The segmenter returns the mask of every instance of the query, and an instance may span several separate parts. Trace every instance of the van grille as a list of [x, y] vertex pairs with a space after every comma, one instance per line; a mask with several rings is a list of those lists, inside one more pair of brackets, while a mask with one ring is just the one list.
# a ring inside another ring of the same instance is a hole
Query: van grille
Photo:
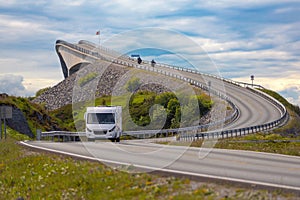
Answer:
[[108, 132], [105, 130], [101, 131], [94, 131], [94, 134], [97, 135], [104, 135]]

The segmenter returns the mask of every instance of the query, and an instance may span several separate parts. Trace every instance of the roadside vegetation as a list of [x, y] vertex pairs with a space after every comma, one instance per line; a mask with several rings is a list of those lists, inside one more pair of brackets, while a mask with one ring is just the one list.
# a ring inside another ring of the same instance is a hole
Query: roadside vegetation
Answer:
[[[265, 152], [283, 154], [296, 156], [300, 156], [300, 111], [299, 106], [292, 105], [285, 99], [277, 93], [273, 91], [264, 89], [265, 90], [261, 90], [272, 96], [282, 103], [287, 109], [289, 113], [290, 118], [287, 124], [277, 129], [268, 132], [252, 134], [244, 136], [225, 139], [219, 139], [217, 145], [216, 143], [215, 148], [231, 149], [244, 150], [248, 150], [260, 152]], [[192, 142], [192, 146], [198, 147], [202, 147], [202, 140]]]
[[246, 188], [224, 184], [206, 183], [198, 182], [185, 178], [176, 178], [171, 176], [165, 177], [142, 173], [129, 173], [121, 171], [117, 168], [114, 169], [97, 162], [93, 162], [75, 159], [65, 156], [30, 150], [17, 144], [17, 140], [25, 140], [24, 135], [15, 132], [9, 128], [8, 132], [9, 138], [4, 141], [0, 141], [0, 199], [103, 199], [225, 199], [268, 199], [272, 198], [289, 199], [294, 199], [295, 195], [276, 191], [259, 190], [254, 188]]
[[[150, 112], [154, 105], [158, 105], [161, 107], [157, 107], [152, 110], [153, 115], [152, 120], [157, 121], [161, 118], [164, 112], [166, 113], [165, 123], [163, 127], [164, 129], [175, 128], [179, 128], [181, 121], [181, 117], [184, 112], [185, 114], [185, 120], [188, 116], [189, 119], [185, 121], [183, 126], [191, 126], [195, 121], [199, 120], [201, 116], [203, 116], [209, 112], [211, 108], [213, 103], [207, 95], [203, 93], [198, 95], [190, 96], [186, 96], [182, 97], [180, 102], [174, 93], [170, 92], [166, 92], [158, 95], [152, 92], [146, 91], [137, 91], [131, 98], [129, 104], [129, 111], [132, 118], [135, 123], [140, 126], [145, 126], [151, 123], [151, 117]], [[194, 100], [197, 103], [200, 109], [200, 113], [195, 113], [195, 105], [190, 102]]]
[[8, 96], [4, 98], [0, 98], [0, 105], [4, 105], [11, 106], [15, 108], [17, 108], [23, 113], [26, 120], [30, 129], [34, 134], [36, 133], [36, 129], [41, 129], [42, 131], [55, 130], [69, 130], [73, 128], [74, 129], [72, 125], [64, 123], [55, 113], [56, 112], [52, 113], [48, 111], [44, 108], [44, 105], [32, 103], [30, 100], [31, 98], [18, 97], [12, 96]]

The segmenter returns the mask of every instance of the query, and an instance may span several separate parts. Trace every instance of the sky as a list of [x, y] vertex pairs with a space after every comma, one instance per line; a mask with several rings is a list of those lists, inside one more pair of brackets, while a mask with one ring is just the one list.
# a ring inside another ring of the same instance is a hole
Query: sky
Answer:
[[[55, 42], [58, 38], [73, 43], [75, 43], [82, 39], [97, 43], [99, 38], [95, 34], [99, 29], [101, 33], [101, 41], [111, 40], [116, 35], [135, 29], [142, 29], [148, 27], [160, 28], [182, 34], [203, 49], [217, 67], [221, 76], [239, 81], [251, 82], [250, 76], [255, 75], [255, 83], [278, 92], [292, 103], [300, 105], [300, 0], [251, 0], [247, 1], [235, 0], [218, 0], [214, 1], [202, 0], [147, 1], [127, 0], [108, 1], [88, 0], [55, 0], [51, 1], [43, 0], [0, 0], [0, 65], [0, 93], [6, 93], [17, 96], [33, 96], [38, 89], [54, 85], [63, 80], [63, 76], [58, 57], [55, 52]], [[159, 51], [153, 51], [155, 58], [168, 61], [176, 65], [176, 60], [168, 59], [166, 53], [159, 54]], [[192, 49], [187, 49], [186, 54], [191, 54], [190, 58], [196, 57]], [[118, 45], [127, 45], [122, 42]], [[147, 37], [140, 36], [145, 40]]]

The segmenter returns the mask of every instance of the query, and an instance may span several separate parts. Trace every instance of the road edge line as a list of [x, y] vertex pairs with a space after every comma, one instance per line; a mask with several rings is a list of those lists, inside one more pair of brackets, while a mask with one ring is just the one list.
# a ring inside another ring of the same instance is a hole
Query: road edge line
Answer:
[[263, 182], [247, 180], [243, 179], [232, 178], [219, 176], [203, 174], [201, 174], [190, 172], [175, 170], [169, 169], [165, 169], [141, 165], [137, 165], [129, 163], [108, 160], [92, 157], [82, 155], [68, 152], [41, 147], [26, 143], [26, 142], [21, 141], [20, 144], [31, 148], [38, 149], [55, 153], [66, 155], [73, 157], [89, 160], [119, 165], [133, 166], [134, 167], [144, 169], [149, 169], [154, 171], [171, 173], [176, 174], [190, 176], [202, 178], [206, 178], [220, 180], [233, 182], [237, 182], [246, 184], [257, 185], [268, 187], [285, 189], [299, 192], [300, 191], [300, 187], [291, 186], [275, 184]]

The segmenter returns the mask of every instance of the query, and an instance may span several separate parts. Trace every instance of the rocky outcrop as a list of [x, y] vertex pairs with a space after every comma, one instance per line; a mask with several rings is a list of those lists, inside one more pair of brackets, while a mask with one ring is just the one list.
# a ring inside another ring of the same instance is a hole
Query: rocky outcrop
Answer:
[[33, 100], [34, 103], [44, 104], [46, 109], [53, 110], [61, 107], [67, 104], [73, 103], [72, 102], [72, 92], [73, 86], [76, 76], [71, 76], [59, 83], [55, 86], [51, 88], [50, 88], [42, 94]]
[[19, 132], [20, 133], [24, 134], [32, 138], [34, 135], [31, 130], [23, 113], [19, 108], [12, 106], [12, 118], [10, 119], [6, 119], [6, 122], [9, 127]]
[[[44, 104], [46, 109], [50, 110], [54, 110], [66, 105], [71, 104], [74, 102], [73, 96], [78, 96], [80, 99], [76, 101], [83, 101], [89, 98], [92, 94], [96, 97], [107, 95], [111, 95], [115, 83], [125, 72], [126, 74], [127, 69], [119, 66], [111, 65], [104, 72], [101, 77], [95, 80], [100, 80], [97, 87], [90, 86], [93, 84], [93, 80], [88, 81], [86, 84], [80, 84], [84, 86], [79, 86], [79, 82], [83, 77], [80, 76], [83, 74], [88, 74], [89, 67], [84, 68], [85, 71], [80, 71], [70, 76], [62, 81], [39, 96], [34, 99], [33, 102], [36, 103]], [[94, 69], [89, 69], [92, 71]], [[95, 92], [94, 87], [96, 90]]]

